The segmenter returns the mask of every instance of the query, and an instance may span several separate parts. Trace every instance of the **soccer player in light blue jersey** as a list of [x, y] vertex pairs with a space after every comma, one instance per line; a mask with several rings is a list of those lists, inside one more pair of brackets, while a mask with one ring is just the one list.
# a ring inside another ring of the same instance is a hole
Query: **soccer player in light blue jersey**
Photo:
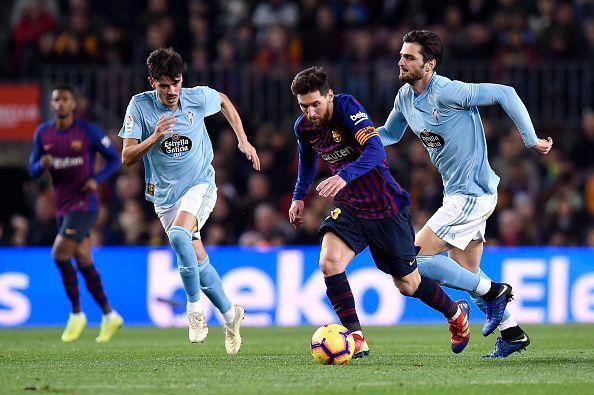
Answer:
[[212, 164], [213, 150], [204, 122], [204, 118], [221, 111], [232, 127], [238, 139], [238, 147], [252, 163], [254, 169], [260, 170], [260, 164], [256, 149], [248, 142], [239, 114], [227, 96], [206, 86], [182, 88], [182, 74], [186, 67], [180, 55], [171, 48], [161, 48], [152, 52], [147, 59], [149, 82], [153, 90], [135, 95], [128, 105], [123, 126], [118, 135], [123, 138], [122, 163], [128, 166], [143, 157], [146, 181], [145, 198], [152, 202], [177, 256], [178, 269], [187, 295], [187, 309], [189, 325], [189, 338], [192, 343], [203, 342], [208, 332], [200, 298], [200, 289], [204, 292], [224, 317], [225, 345], [227, 353], [236, 354], [241, 347], [240, 325], [245, 313], [243, 306], [231, 304], [224, 291], [218, 274], [212, 265], [201, 241], [199, 232], [212, 211], [216, 201], [215, 173]]
[[[442, 42], [433, 32], [425, 31], [410, 31], [404, 36], [399, 63], [399, 79], [406, 83], [399, 91], [385, 125], [377, 129], [384, 145], [398, 143], [408, 125], [425, 146], [433, 163], [442, 175], [444, 188], [443, 205], [415, 236], [415, 244], [421, 247], [417, 260], [420, 273], [447, 286], [468, 291], [477, 305], [488, 314], [482, 335], [490, 335], [498, 325], [501, 334], [492, 353], [486, 357], [501, 358], [526, 348], [530, 342], [528, 337], [505, 308], [511, 296], [511, 287], [507, 284], [493, 283], [480, 269], [486, 221], [496, 207], [499, 178], [488, 164], [486, 140], [477, 106], [500, 104], [520, 131], [525, 146], [543, 155], [548, 153], [553, 143], [552, 139], [538, 139], [527, 110], [513, 88], [503, 85], [486, 83], [474, 84], [451, 80], [434, 72], [442, 59]], [[440, 254], [447, 251], [449, 257]]]

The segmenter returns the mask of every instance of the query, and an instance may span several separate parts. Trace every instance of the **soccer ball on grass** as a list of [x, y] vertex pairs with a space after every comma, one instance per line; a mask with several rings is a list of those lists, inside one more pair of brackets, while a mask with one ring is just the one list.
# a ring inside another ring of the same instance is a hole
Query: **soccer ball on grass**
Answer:
[[329, 365], [341, 365], [345, 364], [353, 357], [355, 342], [352, 335], [344, 326], [337, 324], [328, 324], [322, 326], [316, 330], [312, 337], [311, 344], [311, 352], [314, 359], [317, 363]]

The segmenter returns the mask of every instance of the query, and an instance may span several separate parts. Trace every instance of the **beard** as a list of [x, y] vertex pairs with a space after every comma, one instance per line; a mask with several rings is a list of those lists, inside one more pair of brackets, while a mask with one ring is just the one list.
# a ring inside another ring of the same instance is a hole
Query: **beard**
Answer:
[[404, 74], [403, 75], [402, 69], [399, 74], [399, 80], [405, 83], [411, 84], [417, 81], [422, 79], [423, 75], [422, 76], [422, 71], [420, 70], [416, 72], [410, 70]]

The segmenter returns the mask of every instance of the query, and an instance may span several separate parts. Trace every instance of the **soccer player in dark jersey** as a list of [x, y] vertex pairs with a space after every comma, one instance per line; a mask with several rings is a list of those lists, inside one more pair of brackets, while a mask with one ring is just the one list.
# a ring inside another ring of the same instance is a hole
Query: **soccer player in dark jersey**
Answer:
[[[52, 255], [60, 271], [63, 284], [72, 307], [72, 312], [61, 338], [65, 342], [71, 342], [80, 338], [87, 322], [85, 314], [81, 309], [76, 271], [71, 262], [73, 256], [78, 269], [85, 279], [87, 288], [104, 313], [97, 343], [108, 342], [123, 324], [122, 318], [112, 309], [103, 289], [100, 277], [92, 262], [89, 233], [97, 220], [98, 204], [97, 187], [120, 167], [120, 159], [109, 138], [94, 124], [74, 118], [76, 100], [73, 89], [68, 86], [55, 87], [51, 94], [50, 105], [54, 116], [54, 120], [41, 124], [36, 130], [29, 162], [29, 172], [32, 177], [38, 177], [47, 169], [52, 176], [53, 192], [56, 208], [58, 234], [53, 244]], [[98, 151], [105, 158], [106, 164], [99, 172], [95, 173], [95, 156]]]
[[296, 96], [303, 114], [295, 121], [294, 130], [298, 141], [299, 153], [298, 176], [289, 213], [290, 222], [296, 227], [303, 225], [304, 200], [307, 190], [314, 178], [318, 155], [327, 162], [333, 175], [319, 184], [315, 190], [324, 198], [332, 197], [335, 207], [319, 227], [322, 243], [319, 264], [324, 276], [328, 297], [342, 324], [353, 333], [355, 340], [355, 358], [365, 357], [369, 352], [355, 308], [355, 303], [345, 271], [348, 263], [368, 246], [378, 269], [392, 276], [394, 282], [403, 295], [415, 297], [446, 316], [450, 324], [452, 352], [459, 353], [466, 347], [470, 337], [468, 322], [468, 303], [464, 301], [453, 302], [436, 282], [420, 275], [415, 258], [414, 234], [409, 211], [410, 198], [390, 174], [384, 149], [374, 125], [366, 111], [350, 94], [333, 94], [322, 68], [311, 67], [298, 73], [291, 84], [292, 93]]

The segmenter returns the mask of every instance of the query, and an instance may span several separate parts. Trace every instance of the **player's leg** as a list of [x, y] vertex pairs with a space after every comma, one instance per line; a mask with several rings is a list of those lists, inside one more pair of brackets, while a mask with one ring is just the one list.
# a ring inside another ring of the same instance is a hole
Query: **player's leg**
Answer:
[[379, 220], [364, 220], [364, 226], [369, 242], [370, 251], [377, 267], [384, 272], [391, 275], [398, 289], [403, 295], [415, 297], [434, 309], [441, 312], [449, 320], [452, 333], [452, 350], [456, 353], [461, 352], [466, 346], [469, 340], [468, 313], [466, 301], [453, 302], [450, 298], [435, 281], [421, 275], [418, 270], [415, 257], [416, 251], [414, 244], [414, 232], [408, 208], [404, 208], [396, 216]]
[[[201, 240], [200, 231], [214, 208], [217, 197], [217, 189], [215, 185], [205, 184], [200, 184], [191, 188], [181, 199], [179, 209], [194, 214], [193, 240], [192, 244], [197, 260], [197, 265], [199, 273], [200, 288], [213, 304], [221, 312], [224, 322], [225, 346], [227, 354], [236, 354], [240, 349], [242, 341], [240, 330], [241, 323], [245, 315], [245, 310], [242, 306], [232, 304], [224, 291], [220, 277], [210, 260]], [[198, 314], [199, 322], [206, 334], [208, 330], [203, 315]]]
[[[497, 339], [495, 348], [493, 352], [485, 357], [499, 358], [506, 357], [512, 353], [526, 348], [530, 343], [529, 337], [518, 324], [506, 308], [502, 320], [498, 327], [500, 331], [501, 336]], [[467, 248], [463, 251], [457, 248], [452, 249], [449, 253], [450, 257], [463, 266], [475, 272], [485, 279], [490, 279], [479, 267], [483, 249], [483, 244], [482, 240], [475, 240], [469, 244]], [[470, 293], [471, 297], [475, 303], [483, 312], [487, 313], [487, 305], [483, 298], [475, 293]]]
[[[480, 276], [472, 270], [468, 270], [449, 257], [438, 254], [456, 248], [464, 251], [473, 240], [477, 238], [484, 239], [485, 221], [493, 210], [496, 204], [496, 196], [473, 197], [460, 195], [445, 198], [442, 207], [432, 216], [428, 222], [416, 235], [415, 242], [421, 249], [418, 255], [417, 260], [421, 274], [433, 279], [446, 286], [474, 293], [482, 297], [490, 307], [488, 310], [483, 333], [488, 330], [492, 331], [501, 321], [504, 309], [511, 295], [511, 289], [510, 285], [494, 282]], [[477, 262], [481, 262], [479, 253]]]
[[195, 226], [195, 218], [193, 213], [182, 211], [178, 211], [172, 224], [168, 229], [167, 233], [170, 243], [177, 256], [177, 261], [178, 269], [186, 293], [187, 303], [187, 309], [189, 324], [189, 338], [192, 343], [203, 342], [208, 332], [204, 330], [204, 317], [200, 300], [200, 274], [198, 268], [198, 261], [192, 243], [192, 230]]
[[319, 264], [324, 277], [327, 297], [341, 322], [353, 335], [355, 342], [355, 350], [353, 358], [361, 358], [369, 355], [369, 347], [364, 337], [361, 325], [356, 310], [355, 302], [345, 270], [348, 264], [354, 256], [365, 249], [368, 244], [362, 229], [362, 224], [361, 220], [353, 216], [346, 210], [336, 207], [331, 212], [329, 216], [321, 223], [319, 231], [322, 241]]
[[320, 268], [323, 274], [326, 287], [326, 294], [342, 325], [352, 333], [355, 340], [355, 351], [353, 357], [354, 359], [365, 357], [369, 355], [369, 347], [364, 337], [361, 325], [356, 311], [355, 302], [345, 270], [348, 265], [355, 255], [355, 252], [333, 231], [325, 231], [322, 241], [319, 263]]
[[233, 305], [226, 295], [219, 275], [211, 263], [210, 259], [200, 239], [192, 241], [198, 260], [198, 266], [200, 273], [200, 283], [201, 289], [214, 305], [222, 314], [224, 321], [225, 345], [227, 353], [232, 354], [236, 354], [240, 349], [242, 342], [240, 331], [241, 323], [245, 315], [245, 309], [239, 305]]
[[71, 311], [68, 322], [61, 336], [62, 341], [67, 342], [71, 342], [79, 339], [86, 326], [87, 322], [85, 314], [81, 310], [77, 276], [76, 271], [71, 262], [77, 247], [77, 242], [73, 237], [77, 230], [70, 224], [69, 213], [63, 217], [58, 218], [58, 234], [54, 242], [52, 249], [52, 256], [61, 274], [62, 282], [68, 298], [71, 304]]
[[100, 307], [103, 313], [102, 321], [99, 334], [95, 340], [100, 343], [108, 342], [123, 325], [123, 319], [117, 312], [112, 309], [104, 290], [100, 276], [92, 262], [90, 247], [90, 237], [86, 236], [78, 245], [75, 254], [75, 259], [78, 269], [84, 277], [87, 288], [95, 301]]

